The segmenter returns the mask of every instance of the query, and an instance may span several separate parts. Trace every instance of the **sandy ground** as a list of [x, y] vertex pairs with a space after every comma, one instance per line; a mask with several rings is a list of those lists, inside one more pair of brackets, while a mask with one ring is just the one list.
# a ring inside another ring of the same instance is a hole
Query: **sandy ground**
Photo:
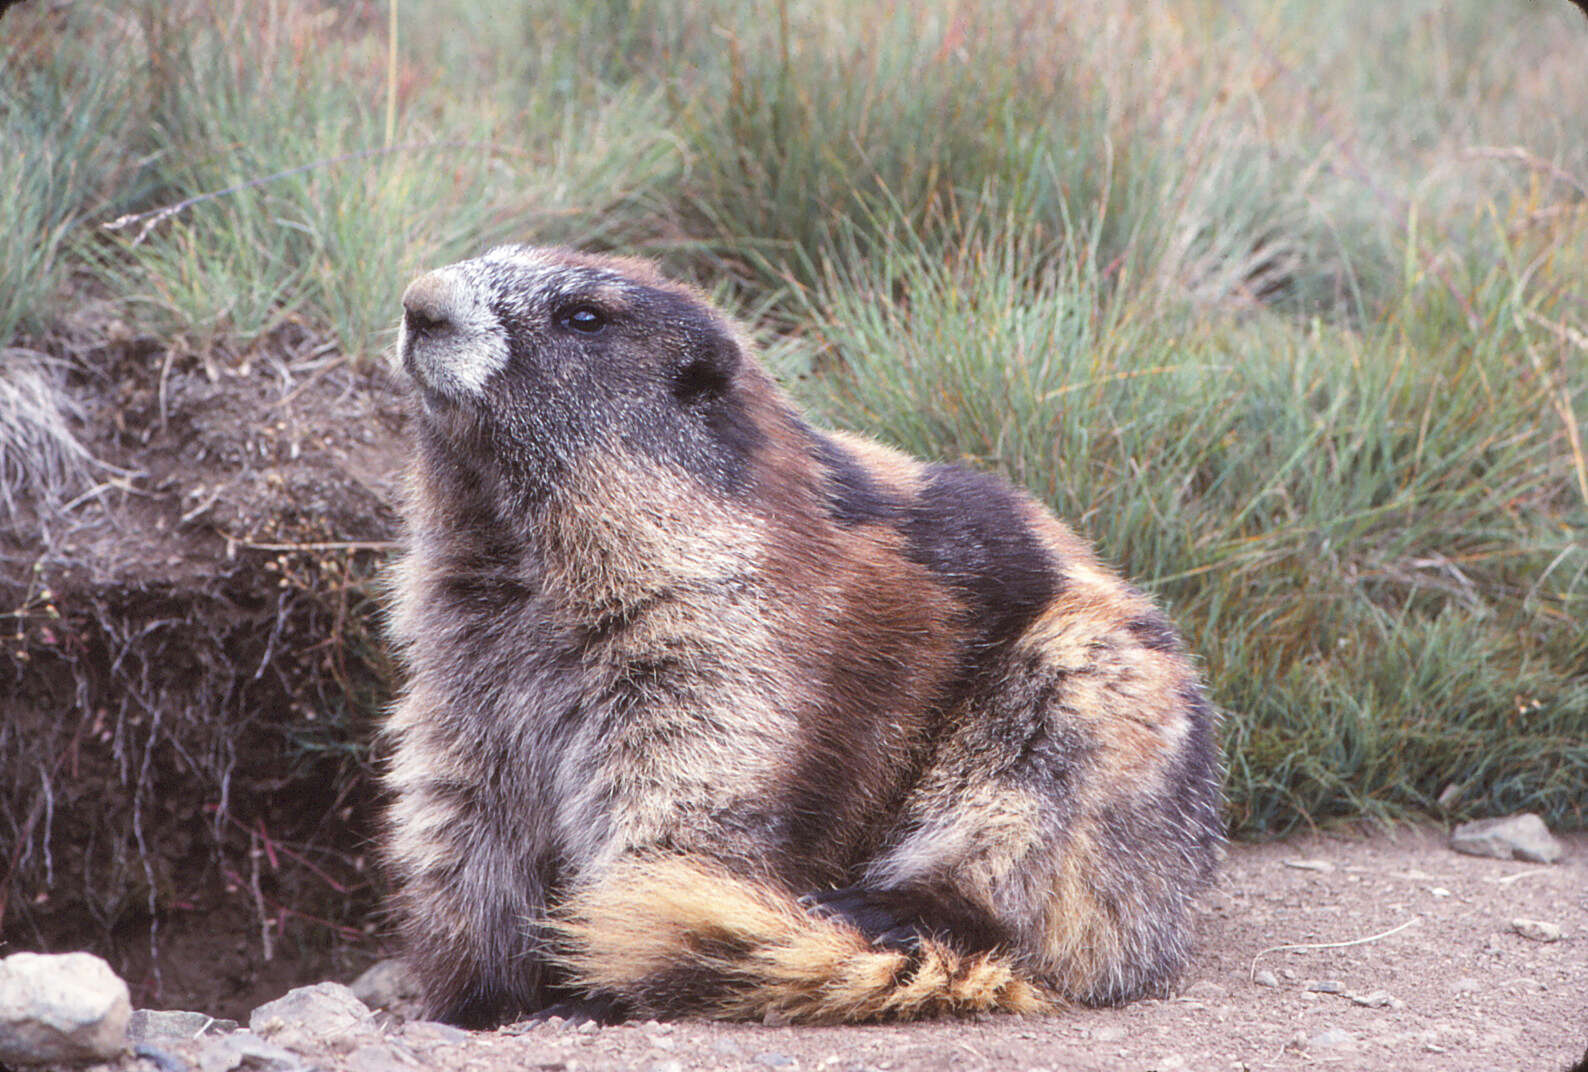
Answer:
[[[469, 1036], [417, 1023], [395, 1031], [386, 1045], [339, 1056], [332, 1063], [356, 1072], [424, 1067], [502, 1072], [513, 1069], [577, 1072], [605, 1069], [681, 1072], [696, 1069], [882, 1072], [952, 1068], [1014, 1070], [1244, 1070], [1324, 1067], [1372, 1070], [1566, 1070], [1588, 1050], [1588, 835], [1568, 836], [1568, 858], [1553, 867], [1470, 857], [1451, 852], [1439, 830], [1406, 829], [1367, 838], [1320, 835], [1260, 846], [1233, 846], [1218, 887], [1203, 899], [1196, 924], [1198, 953], [1177, 998], [1036, 1019], [994, 1017], [979, 1021], [820, 1029], [687, 1022], [614, 1026], [520, 1025]], [[1565, 937], [1548, 943], [1521, 936], [1511, 924], [1517, 918], [1555, 923]], [[1254, 965], [1273, 975], [1264, 986], [1252, 980]], [[1331, 948], [1272, 948], [1328, 942]]]

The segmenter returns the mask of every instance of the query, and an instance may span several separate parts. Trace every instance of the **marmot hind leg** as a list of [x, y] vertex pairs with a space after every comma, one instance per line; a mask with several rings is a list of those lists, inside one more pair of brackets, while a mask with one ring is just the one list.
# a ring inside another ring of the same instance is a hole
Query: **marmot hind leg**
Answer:
[[[1164, 992], [1187, 960], [1185, 933], [1190, 899], [1207, 881], [1221, 832], [1218, 811], [1218, 771], [1211, 742], [1213, 718], [1184, 660], [1106, 635], [1084, 645], [1087, 660], [1070, 662], [1051, 650], [1012, 652], [990, 677], [991, 684], [954, 712], [951, 731], [904, 808], [898, 837], [868, 864], [860, 883], [871, 892], [870, 904], [937, 899], [978, 910], [991, 924], [970, 927], [963, 940], [996, 933], [1023, 969], [1069, 1000], [1098, 1005]], [[952, 921], [945, 940], [956, 941]]]

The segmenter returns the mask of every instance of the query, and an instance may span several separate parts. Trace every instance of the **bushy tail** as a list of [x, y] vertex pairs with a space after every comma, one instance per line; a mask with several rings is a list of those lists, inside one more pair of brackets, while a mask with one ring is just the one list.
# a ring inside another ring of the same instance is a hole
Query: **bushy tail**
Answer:
[[1047, 989], [1017, 975], [1009, 958], [993, 953], [965, 954], [929, 937], [914, 951], [878, 948], [851, 924], [810, 914], [785, 890], [728, 874], [720, 865], [696, 858], [672, 856], [625, 862], [597, 885], [574, 896], [552, 928], [561, 938], [560, 961], [576, 986], [624, 998], [637, 1016], [693, 1014], [774, 1022], [835, 1023], [907, 1019], [988, 1011], [1032, 1013], [1055, 1010], [1063, 1003]]

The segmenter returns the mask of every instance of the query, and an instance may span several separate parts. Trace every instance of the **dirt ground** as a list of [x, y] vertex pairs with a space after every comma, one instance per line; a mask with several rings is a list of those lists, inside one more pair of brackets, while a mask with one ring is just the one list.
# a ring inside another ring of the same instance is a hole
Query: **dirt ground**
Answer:
[[[686, 1022], [613, 1026], [514, 1025], [493, 1033], [466, 1034], [418, 1022], [397, 1029], [379, 1049], [360, 1049], [327, 1062], [354, 1072], [420, 1067], [491, 1072], [522, 1069], [567, 1072], [619, 1069], [677, 1072], [694, 1069], [886, 1072], [951, 1068], [1063, 1072], [1292, 1069], [1318, 1067], [1371, 1070], [1564, 1070], [1588, 1050], [1588, 835], [1567, 836], [1567, 859], [1553, 867], [1469, 857], [1448, 850], [1442, 831], [1420, 827], [1364, 836], [1316, 835], [1261, 846], [1233, 845], [1218, 887], [1203, 899], [1196, 921], [1198, 953], [1177, 997], [1114, 1009], [1084, 1009], [1053, 1017], [842, 1028], [804, 1028]], [[1565, 936], [1549, 943], [1522, 937], [1511, 924], [1518, 917], [1555, 924]], [[1253, 981], [1254, 966], [1273, 975], [1268, 986]]]

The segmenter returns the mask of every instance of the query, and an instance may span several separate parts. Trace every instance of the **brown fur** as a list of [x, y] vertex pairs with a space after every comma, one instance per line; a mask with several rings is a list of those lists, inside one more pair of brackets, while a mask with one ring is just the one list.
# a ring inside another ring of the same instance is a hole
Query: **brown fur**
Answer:
[[756, 362], [742, 334], [699, 297], [641, 263], [511, 247], [424, 277], [410, 289], [400, 355], [416, 382], [417, 456], [408, 511], [409, 549], [395, 572], [393, 627], [411, 682], [388, 723], [392, 804], [386, 854], [398, 888], [395, 905], [434, 1015], [472, 1024], [592, 999], [609, 1011], [836, 1022], [989, 1010], [1032, 1011], [1164, 992], [1183, 963], [1187, 901], [1208, 878], [1219, 837], [1214, 717], [1172, 627], [1059, 520], [1008, 485], [965, 470], [926, 465], [864, 438], [812, 430]]

